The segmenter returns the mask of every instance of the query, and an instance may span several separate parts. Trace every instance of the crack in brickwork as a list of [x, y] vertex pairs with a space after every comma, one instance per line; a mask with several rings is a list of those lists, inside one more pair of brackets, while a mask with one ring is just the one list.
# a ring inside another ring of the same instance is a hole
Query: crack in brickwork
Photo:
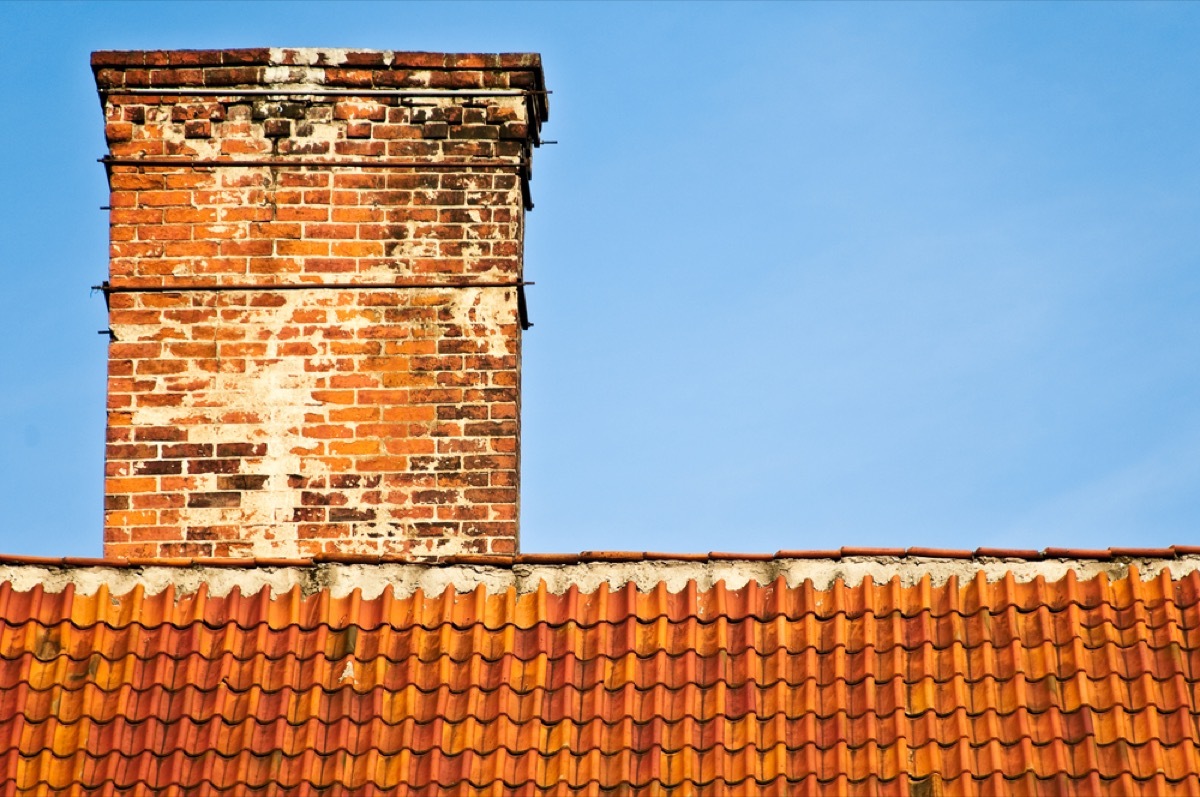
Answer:
[[[118, 289], [186, 288], [175, 292], [133, 291], [110, 294], [110, 344], [105, 549], [106, 556], [309, 556], [324, 553], [443, 555], [516, 552], [518, 535], [520, 332], [515, 284], [522, 278], [524, 191], [521, 175], [546, 106], [525, 96], [236, 96], [237, 89], [302, 87], [483, 89], [538, 88], [542, 77], [536, 56], [449, 56], [424, 54], [257, 50], [177, 53], [97, 53], [92, 61], [104, 103], [110, 163], [111, 285]], [[131, 165], [127, 159], [353, 161], [355, 165]], [[370, 163], [474, 160], [512, 165], [400, 170]], [[171, 88], [230, 87], [230, 96], [171, 95]], [[397, 288], [404, 283], [491, 282], [489, 287]], [[137, 87], [162, 87], [162, 93], [121, 93]], [[233, 292], [205, 288], [266, 286]]]

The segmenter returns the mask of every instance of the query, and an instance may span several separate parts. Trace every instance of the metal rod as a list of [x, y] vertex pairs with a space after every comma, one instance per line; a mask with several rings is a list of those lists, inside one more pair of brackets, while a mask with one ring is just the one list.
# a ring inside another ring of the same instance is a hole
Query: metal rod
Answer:
[[239, 167], [253, 167], [257, 166], [311, 168], [347, 167], [360, 168], [364, 167], [404, 169], [475, 168], [507, 168], [524, 169], [527, 165], [526, 161], [481, 160], [467, 161], [462, 160], [448, 161], [413, 161], [331, 160], [303, 161], [284, 159], [249, 159], [225, 160], [174, 158], [124, 158], [105, 156], [97, 160], [107, 166], [120, 165], [145, 166]]
[[106, 281], [91, 288], [103, 292], [106, 296], [113, 293], [170, 293], [248, 291], [280, 291], [317, 289], [360, 290], [435, 289], [498, 288], [519, 288], [536, 283], [524, 281], [496, 282], [492, 281], [482, 281], [459, 283], [436, 283], [432, 282], [420, 283], [304, 283], [217, 285], [199, 286], [195, 285], [181, 286], [175, 285], [153, 286], [114, 286]]
[[[541, 142], [540, 128], [541, 126], [541, 115], [536, 112], [533, 96], [527, 94], [524, 98], [524, 103], [527, 119], [535, 122], [528, 127], [532, 134], [533, 143], [535, 147], [540, 146]], [[532, 203], [530, 200], [528, 209], [532, 209]]]
[[239, 88], [187, 88], [181, 87], [125, 88], [112, 87], [100, 89], [100, 93], [107, 95], [119, 94], [173, 96], [367, 96], [394, 97], [500, 97], [550, 94], [550, 91], [518, 89], [358, 89], [349, 87], [336, 89], [280, 88], [247, 89]]
[[517, 305], [519, 322], [522, 330], [528, 330], [534, 325], [529, 319], [526, 297], [523, 285], [534, 284], [530, 282], [528, 283], [522, 283], [517, 289]]

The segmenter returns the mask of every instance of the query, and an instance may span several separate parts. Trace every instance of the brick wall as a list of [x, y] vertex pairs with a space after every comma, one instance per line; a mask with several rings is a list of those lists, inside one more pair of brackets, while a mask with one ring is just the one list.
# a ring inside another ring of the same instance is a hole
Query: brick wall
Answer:
[[101, 52], [92, 56], [106, 121], [111, 198], [110, 327], [105, 553], [111, 556], [304, 556], [324, 552], [427, 555], [515, 551], [517, 547], [523, 215], [529, 203], [529, 159], [547, 110], [537, 55], [473, 55], [261, 49], [199, 52]]

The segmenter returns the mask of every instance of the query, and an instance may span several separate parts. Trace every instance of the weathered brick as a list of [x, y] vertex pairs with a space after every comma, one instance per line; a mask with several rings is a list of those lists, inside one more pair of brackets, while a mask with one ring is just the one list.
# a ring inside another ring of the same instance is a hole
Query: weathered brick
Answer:
[[187, 499], [187, 506], [191, 508], [236, 507], [240, 505], [242, 493], [234, 491], [228, 492], [199, 492], [190, 494]]
[[194, 459], [188, 461], [187, 468], [188, 474], [224, 474], [237, 473], [241, 465], [241, 461], [237, 459]]
[[184, 129], [185, 137], [189, 139], [206, 139], [212, 136], [212, 129], [211, 122], [207, 119], [203, 120], [193, 120], [185, 122]]
[[187, 439], [187, 430], [174, 427], [151, 426], [145, 426], [134, 429], [134, 439], [139, 442], [146, 441], [182, 441]]
[[237, 474], [239, 475], [218, 476], [217, 485], [220, 490], [237, 490], [241, 491], [250, 490], [262, 490], [270, 477], [267, 475], [259, 475]]
[[376, 516], [375, 510], [369, 509], [330, 508], [328, 517], [331, 522], [368, 521], [374, 520]]
[[132, 472], [139, 475], [174, 475], [182, 472], [181, 460], [143, 460], [133, 464]]
[[268, 138], [283, 138], [292, 134], [292, 122], [287, 119], [269, 119], [265, 121], [263, 126], [264, 134]]

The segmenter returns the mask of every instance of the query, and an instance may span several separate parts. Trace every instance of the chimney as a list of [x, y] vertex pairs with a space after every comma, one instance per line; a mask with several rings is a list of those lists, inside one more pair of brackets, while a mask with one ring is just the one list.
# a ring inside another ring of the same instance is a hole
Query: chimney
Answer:
[[104, 554], [119, 557], [304, 557], [328, 553], [425, 557], [469, 553], [515, 553], [518, 547], [521, 331], [526, 324], [523, 288], [523, 221], [529, 200], [530, 157], [547, 110], [540, 56], [532, 54], [471, 55], [266, 48], [218, 51], [98, 52], [91, 59], [106, 118], [111, 231], [110, 277], [104, 288], [110, 315]]

